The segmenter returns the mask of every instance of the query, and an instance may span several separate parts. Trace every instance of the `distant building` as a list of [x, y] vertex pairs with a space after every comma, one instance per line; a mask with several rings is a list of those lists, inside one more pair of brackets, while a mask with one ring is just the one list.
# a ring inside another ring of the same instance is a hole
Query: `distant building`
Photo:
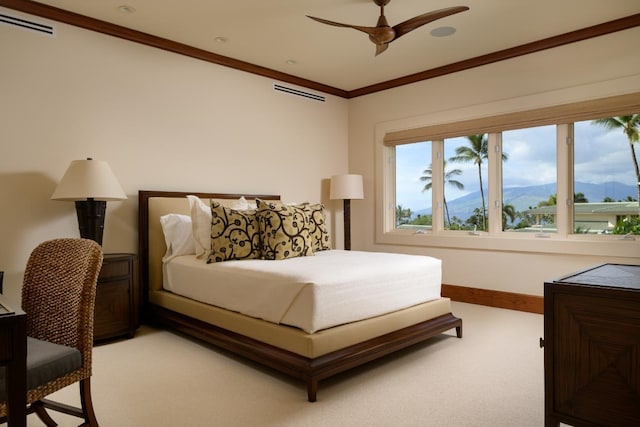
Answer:
[[[638, 202], [600, 202], [598, 203], [576, 203], [574, 206], [574, 219], [575, 229], [585, 233], [611, 233], [616, 224], [621, 220], [625, 218], [637, 217], [640, 213]], [[545, 228], [555, 228], [555, 218], [553, 219], [552, 224], [545, 220], [551, 216], [555, 217], [556, 211], [556, 205], [544, 206], [528, 209], [524, 213], [535, 216], [536, 225], [528, 231], [538, 231], [543, 224]]]

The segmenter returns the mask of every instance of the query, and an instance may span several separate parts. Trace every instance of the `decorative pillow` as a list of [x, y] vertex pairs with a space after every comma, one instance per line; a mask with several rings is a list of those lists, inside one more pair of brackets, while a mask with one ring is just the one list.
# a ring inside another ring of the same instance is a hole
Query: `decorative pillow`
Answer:
[[324, 205], [319, 203], [317, 204], [304, 203], [298, 206], [302, 207], [309, 218], [309, 231], [312, 244], [313, 252], [327, 250], [331, 249], [331, 245], [329, 231], [326, 222], [325, 210]]
[[262, 242], [262, 259], [276, 260], [313, 255], [312, 243], [309, 232], [309, 218], [304, 209], [297, 206], [288, 206], [281, 203], [267, 202], [256, 198], [257, 208], [257, 215]]
[[[193, 234], [197, 258], [203, 258], [207, 257], [211, 249], [211, 229], [212, 219], [211, 208], [198, 197], [194, 195], [188, 195], [187, 198], [189, 203], [192, 222]], [[249, 205], [244, 197], [232, 202], [231, 207], [238, 210], [247, 209]]]
[[167, 249], [162, 261], [166, 262], [175, 257], [182, 255], [190, 255], [196, 253], [194, 240], [192, 234], [192, 221], [190, 217], [186, 215], [176, 214], [168, 214], [160, 217], [160, 221], [165, 239]]
[[210, 228], [211, 249], [206, 263], [220, 262], [229, 260], [258, 259], [261, 255], [260, 232], [255, 210], [246, 210], [242, 211], [222, 206], [219, 202], [212, 201], [210, 210], [212, 220]]

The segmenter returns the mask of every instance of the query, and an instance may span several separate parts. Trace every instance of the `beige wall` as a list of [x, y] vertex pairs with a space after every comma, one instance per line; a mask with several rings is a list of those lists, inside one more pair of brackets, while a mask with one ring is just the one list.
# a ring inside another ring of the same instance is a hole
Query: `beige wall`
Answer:
[[73, 204], [48, 200], [71, 160], [91, 157], [108, 161], [130, 198], [126, 201], [108, 203], [104, 248], [106, 252], [137, 251], [137, 190], [148, 189], [275, 193], [290, 201], [324, 201], [331, 210], [337, 244], [341, 246], [341, 205], [328, 200], [327, 178], [336, 173], [362, 173], [365, 178], [365, 200], [352, 201], [352, 246], [357, 249], [427, 254], [443, 258], [445, 283], [541, 295], [542, 282], [578, 268], [606, 261], [640, 263], [639, 244], [630, 244], [627, 256], [617, 257], [515, 253], [475, 250], [460, 250], [377, 244], [375, 239], [376, 165], [376, 131], [382, 128], [426, 125], [605, 96], [640, 91], [640, 58], [632, 47], [640, 40], [639, 28], [350, 100], [329, 96], [325, 104], [272, 92], [271, 80], [68, 26], [54, 22], [57, 33], [53, 38], [0, 25], [0, 203], [0, 269], [5, 271], [5, 295], [18, 302], [24, 265], [32, 248], [44, 239], [78, 235]]
[[328, 180], [332, 174], [347, 172], [348, 101], [331, 96], [323, 103], [273, 91], [271, 80], [54, 22], [55, 38], [0, 25], [0, 229], [0, 269], [5, 271], [5, 295], [14, 302], [18, 301], [24, 266], [31, 250], [41, 241], [55, 237], [78, 236], [74, 204], [49, 199], [71, 160], [91, 157], [109, 162], [129, 198], [123, 202], [108, 202], [103, 246], [106, 252], [137, 252], [137, 192], [141, 189], [277, 194], [290, 201], [324, 201], [330, 209], [339, 204], [328, 200]]
[[[640, 37], [640, 29], [636, 28], [602, 37], [398, 88], [352, 100], [349, 105], [349, 172], [365, 175], [365, 200], [352, 201], [352, 245], [354, 249], [400, 252], [431, 255], [443, 259], [443, 281], [448, 284], [541, 295], [544, 280], [554, 278], [584, 267], [603, 262], [615, 262], [640, 264], [640, 241], [621, 243], [617, 257], [580, 255], [560, 255], [539, 251], [535, 253], [406, 246], [382, 244], [376, 240], [376, 203], [381, 198], [381, 178], [376, 169], [376, 149], [385, 131], [389, 131], [494, 115], [498, 114], [640, 91], [640, 56], [628, 47], [636, 45]], [[536, 246], [545, 245], [536, 241]]]

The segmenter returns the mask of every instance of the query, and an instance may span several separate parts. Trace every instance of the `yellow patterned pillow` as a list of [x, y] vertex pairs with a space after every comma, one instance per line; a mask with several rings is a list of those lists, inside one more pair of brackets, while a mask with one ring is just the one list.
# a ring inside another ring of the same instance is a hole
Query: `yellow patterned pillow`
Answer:
[[261, 252], [260, 231], [255, 210], [246, 210], [242, 211], [229, 208], [223, 206], [218, 202], [212, 200], [211, 205], [212, 218], [211, 227], [211, 251], [206, 263], [220, 262], [230, 260], [257, 259], [261, 258]]
[[309, 231], [312, 242], [312, 247], [314, 252], [332, 249], [331, 246], [329, 231], [326, 222], [325, 210], [324, 205], [319, 203], [315, 204], [303, 203], [298, 206], [303, 208], [309, 219]]
[[312, 244], [309, 232], [309, 218], [305, 211], [302, 207], [284, 205], [280, 203], [268, 202], [256, 198], [257, 208], [256, 213], [259, 225], [262, 243], [262, 259], [276, 260], [313, 255]]

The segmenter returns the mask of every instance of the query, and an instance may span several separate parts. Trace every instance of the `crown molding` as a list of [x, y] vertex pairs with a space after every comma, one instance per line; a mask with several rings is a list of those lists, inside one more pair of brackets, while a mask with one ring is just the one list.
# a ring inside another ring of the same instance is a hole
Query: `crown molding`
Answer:
[[214, 53], [187, 45], [61, 9], [29, 0], [0, 0], [0, 6], [112, 36], [235, 69], [292, 84], [348, 99], [370, 94], [421, 81], [533, 53], [640, 26], [640, 13], [578, 30], [461, 61], [383, 82], [349, 91], [334, 87]]

